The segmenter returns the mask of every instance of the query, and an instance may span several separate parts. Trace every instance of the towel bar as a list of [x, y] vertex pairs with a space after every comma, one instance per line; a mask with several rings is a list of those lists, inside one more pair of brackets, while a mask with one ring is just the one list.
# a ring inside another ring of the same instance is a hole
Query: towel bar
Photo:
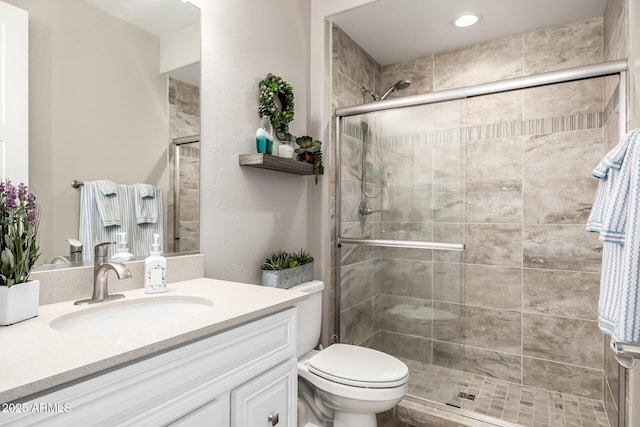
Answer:
[[84, 185], [84, 182], [82, 181], [74, 180], [71, 182], [71, 186], [74, 188], [79, 188], [79, 187]]

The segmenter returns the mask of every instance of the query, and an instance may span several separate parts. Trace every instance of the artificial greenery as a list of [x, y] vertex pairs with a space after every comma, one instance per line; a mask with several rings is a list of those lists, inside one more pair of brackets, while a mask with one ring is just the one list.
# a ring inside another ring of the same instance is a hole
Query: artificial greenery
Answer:
[[40, 249], [37, 242], [37, 237], [39, 218], [35, 195], [29, 192], [28, 187], [21, 182], [16, 188], [10, 181], [0, 182], [0, 230], [1, 234], [0, 247], [0, 286], [10, 286], [28, 281], [31, 269], [40, 255]]
[[[260, 92], [259, 99], [259, 107], [258, 112], [260, 117], [267, 115], [270, 119], [275, 131], [287, 133], [289, 123], [294, 120], [294, 95], [292, 86], [285, 81], [280, 77], [269, 73], [265, 79], [259, 82], [259, 88]], [[276, 96], [280, 104], [279, 107], [276, 102]]]
[[298, 265], [303, 265], [314, 262], [314, 258], [313, 257], [309, 252], [304, 249], [300, 248], [298, 252], [294, 252], [290, 254], [290, 258], [295, 261]]
[[282, 269], [292, 268], [314, 262], [314, 259], [309, 252], [301, 248], [298, 252], [289, 253], [281, 250], [275, 252], [268, 258], [265, 261], [261, 266], [261, 270], [284, 270]]
[[315, 154], [314, 165], [315, 184], [317, 185], [319, 176], [323, 171], [323, 161], [322, 157], [323, 155], [321, 151], [320, 151]]
[[[310, 163], [313, 163], [314, 167], [315, 183], [317, 184], [319, 175], [323, 172], [323, 161], [321, 148], [322, 142], [313, 140], [310, 136], [303, 136], [296, 139], [296, 143], [300, 146], [295, 151], [298, 160], [306, 161]], [[309, 160], [309, 154], [312, 158], [312, 161]]]

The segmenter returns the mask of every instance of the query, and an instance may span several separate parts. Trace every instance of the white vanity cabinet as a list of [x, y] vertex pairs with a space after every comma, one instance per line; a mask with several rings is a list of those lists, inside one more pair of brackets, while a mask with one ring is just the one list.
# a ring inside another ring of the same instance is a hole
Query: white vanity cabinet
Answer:
[[57, 426], [179, 426], [296, 427], [297, 377], [295, 315], [295, 307], [174, 348], [58, 388], [52, 391], [32, 396], [15, 404], [10, 411], [0, 413], [0, 426], [27, 426], [36, 425]]

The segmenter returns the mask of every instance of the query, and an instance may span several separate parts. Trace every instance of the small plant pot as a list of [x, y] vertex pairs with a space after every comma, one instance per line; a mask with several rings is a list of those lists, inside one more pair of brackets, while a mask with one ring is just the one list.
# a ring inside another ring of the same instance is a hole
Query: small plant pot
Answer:
[[279, 270], [262, 270], [262, 285], [266, 286], [286, 289], [313, 280], [313, 274], [314, 264], [310, 263], [301, 266]]
[[39, 300], [39, 288], [40, 284], [39, 280], [30, 280], [26, 282], [17, 284], [10, 287], [0, 286], [0, 325], [4, 326], [9, 325], [34, 317], [38, 316]]
[[315, 160], [316, 157], [314, 153], [304, 152], [300, 154], [300, 160], [304, 161], [311, 164], [314, 164]]

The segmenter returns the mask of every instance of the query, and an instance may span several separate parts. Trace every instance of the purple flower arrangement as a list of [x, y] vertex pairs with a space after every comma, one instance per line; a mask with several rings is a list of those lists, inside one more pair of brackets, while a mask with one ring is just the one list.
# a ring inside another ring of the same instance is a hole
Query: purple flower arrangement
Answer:
[[40, 255], [40, 250], [37, 240], [37, 234], [39, 222], [39, 215], [35, 195], [29, 192], [28, 187], [22, 183], [15, 187], [10, 181], [0, 182], [0, 228], [1, 232], [0, 249], [0, 286], [10, 287], [15, 284], [26, 282], [35, 263]]

